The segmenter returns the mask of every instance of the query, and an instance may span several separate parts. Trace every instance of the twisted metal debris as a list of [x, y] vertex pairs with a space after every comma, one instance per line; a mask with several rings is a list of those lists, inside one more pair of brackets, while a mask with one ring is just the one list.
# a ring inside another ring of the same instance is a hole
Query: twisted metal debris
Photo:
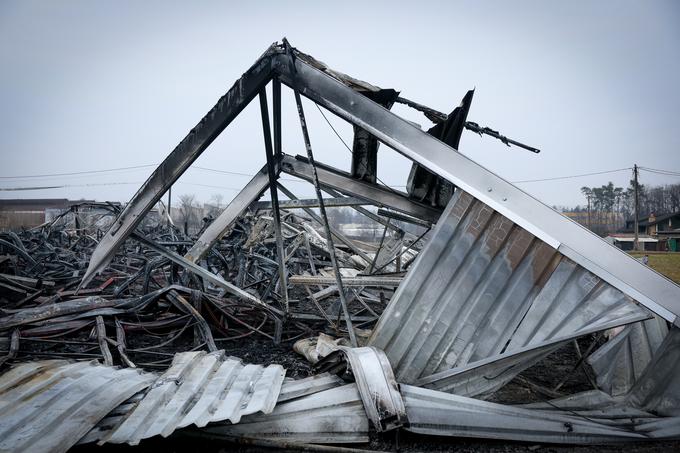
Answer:
[[[456, 151], [463, 129], [482, 132], [533, 152], [539, 151], [467, 120], [472, 92], [448, 115], [333, 70], [285, 42], [272, 45], [158, 167], [125, 207], [99, 203], [97, 218], [83, 219], [84, 210], [74, 209], [35, 229], [0, 234], [0, 366], [10, 369], [0, 376], [2, 450], [65, 451], [76, 443], [136, 442], [177, 432], [291, 448], [316, 443], [364, 443], [370, 433], [406, 429], [415, 433], [553, 443], [608, 443], [680, 438], [680, 320], [680, 287], [605, 242]], [[195, 238], [147, 214], [186, 169], [257, 95], [260, 101], [266, 165]], [[301, 99], [302, 95], [355, 126], [350, 173], [315, 161]], [[285, 154], [282, 144], [281, 107], [283, 86], [293, 89], [307, 153], [306, 157]], [[379, 144], [396, 150], [414, 163], [404, 193], [381, 184], [377, 176]], [[353, 239], [330, 221], [327, 211], [344, 205], [369, 218], [382, 233], [378, 244]], [[398, 101], [425, 113], [436, 124], [426, 132], [388, 110]], [[281, 172], [314, 184], [316, 199], [302, 201], [280, 183]], [[542, 365], [564, 363], [565, 351], [574, 352], [563, 374], [547, 376], [542, 383], [527, 376]], [[507, 392], [514, 385], [529, 391], [533, 400], [509, 402]], [[273, 117], [270, 122], [266, 85], [272, 83]], [[316, 364], [312, 367], [292, 352], [292, 343], [301, 339], [295, 349]], [[271, 202], [258, 202], [268, 189]]]

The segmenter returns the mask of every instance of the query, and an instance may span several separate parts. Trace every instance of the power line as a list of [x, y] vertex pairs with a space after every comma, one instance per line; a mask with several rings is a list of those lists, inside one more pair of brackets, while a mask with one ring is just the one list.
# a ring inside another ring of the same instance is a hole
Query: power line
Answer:
[[624, 168], [590, 173], [571, 175], [563, 176], [548, 178], [527, 180], [515, 181], [511, 182], [515, 184], [549, 181], [569, 179], [589, 176], [605, 174], [632, 170], [632, 167], [628, 167]]
[[[353, 155], [353, 151], [347, 144], [330, 122], [321, 109], [317, 103], [314, 103], [317, 108], [326, 122], [338, 138], [343, 144], [348, 151]], [[383, 185], [388, 189], [394, 193], [398, 193], [391, 187], [406, 187], [404, 186], [396, 186], [398, 185], [392, 186], [385, 184], [376, 174], [376, 179]], [[362, 163], [364, 167], [364, 170], [367, 170], [366, 165], [363, 161]]]
[[664, 175], [669, 176], [676, 176], [680, 177], [680, 172], [677, 172], [669, 170], [655, 169], [647, 167], [637, 167], [641, 170], [656, 174]]
[[78, 184], [55, 185], [51, 186], [36, 186], [22, 187], [0, 188], [0, 191], [19, 191], [42, 190], [57, 189], [77, 187], [103, 186], [124, 185], [137, 185], [142, 183], [140, 182], [112, 182], [108, 183], [100, 183]]
[[122, 167], [109, 169], [95, 170], [75, 172], [65, 173], [44, 174], [34, 175], [12, 176], [0, 176], [0, 179], [21, 179], [38, 178], [58, 176], [71, 176], [87, 174], [93, 174], [136, 169], [145, 168], [153, 166], [153, 164], [149, 164], [147, 165], [143, 165], [126, 167]]

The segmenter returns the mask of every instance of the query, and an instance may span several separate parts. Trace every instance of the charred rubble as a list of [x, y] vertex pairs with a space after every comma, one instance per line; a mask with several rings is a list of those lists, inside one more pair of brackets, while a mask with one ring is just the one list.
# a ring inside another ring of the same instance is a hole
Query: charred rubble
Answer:
[[[613, 444], [680, 439], [680, 320], [680, 287], [605, 242], [456, 151], [465, 129], [535, 153], [540, 151], [468, 120], [473, 91], [448, 115], [334, 70], [284, 42], [272, 45], [156, 169], [126, 206], [102, 203], [95, 219], [76, 207], [41, 227], [0, 234], [0, 451], [65, 451], [76, 445], [131, 444], [176, 434], [256, 446], [327, 451], [347, 449], [336, 444], [376, 447], [376, 437], [406, 431], [416, 435], [578, 445]], [[262, 115], [264, 166], [218, 216], [192, 237], [164, 218], [151, 220], [145, 216], [179, 177], [244, 108], [257, 97]], [[350, 173], [316, 162], [301, 97], [354, 125]], [[388, 146], [414, 162], [404, 192], [384, 185], [377, 176], [379, 146]], [[357, 241], [328, 219], [330, 209], [347, 206], [372, 220], [381, 233], [376, 241]], [[285, 153], [282, 144], [281, 101], [284, 87], [292, 91], [305, 147], [303, 156]], [[390, 111], [395, 102], [421, 111], [434, 125], [426, 131]], [[316, 198], [300, 199], [283, 184], [282, 173], [312, 184]], [[272, 118], [266, 87], [271, 84]]]

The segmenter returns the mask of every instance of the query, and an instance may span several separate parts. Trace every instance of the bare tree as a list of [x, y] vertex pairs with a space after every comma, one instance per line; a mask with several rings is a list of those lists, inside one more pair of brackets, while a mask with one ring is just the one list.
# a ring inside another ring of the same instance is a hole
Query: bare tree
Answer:
[[215, 217], [222, 211], [224, 197], [221, 193], [216, 193], [211, 195], [209, 202], [210, 208], [208, 215]]
[[199, 221], [197, 211], [198, 207], [196, 203], [196, 197], [192, 194], [184, 194], [179, 197], [179, 202], [180, 222], [186, 234], [190, 231], [188, 230], [193, 229], [197, 226]]

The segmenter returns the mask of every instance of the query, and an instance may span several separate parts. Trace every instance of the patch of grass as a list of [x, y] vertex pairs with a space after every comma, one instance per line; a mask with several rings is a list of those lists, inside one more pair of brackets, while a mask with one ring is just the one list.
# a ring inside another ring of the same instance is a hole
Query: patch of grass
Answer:
[[[649, 260], [648, 265], [658, 272], [666, 276], [680, 285], [680, 252], [658, 252], [656, 253], [647, 253]], [[630, 252], [631, 255], [637, 258], [644, 256], [645, 252]]]

